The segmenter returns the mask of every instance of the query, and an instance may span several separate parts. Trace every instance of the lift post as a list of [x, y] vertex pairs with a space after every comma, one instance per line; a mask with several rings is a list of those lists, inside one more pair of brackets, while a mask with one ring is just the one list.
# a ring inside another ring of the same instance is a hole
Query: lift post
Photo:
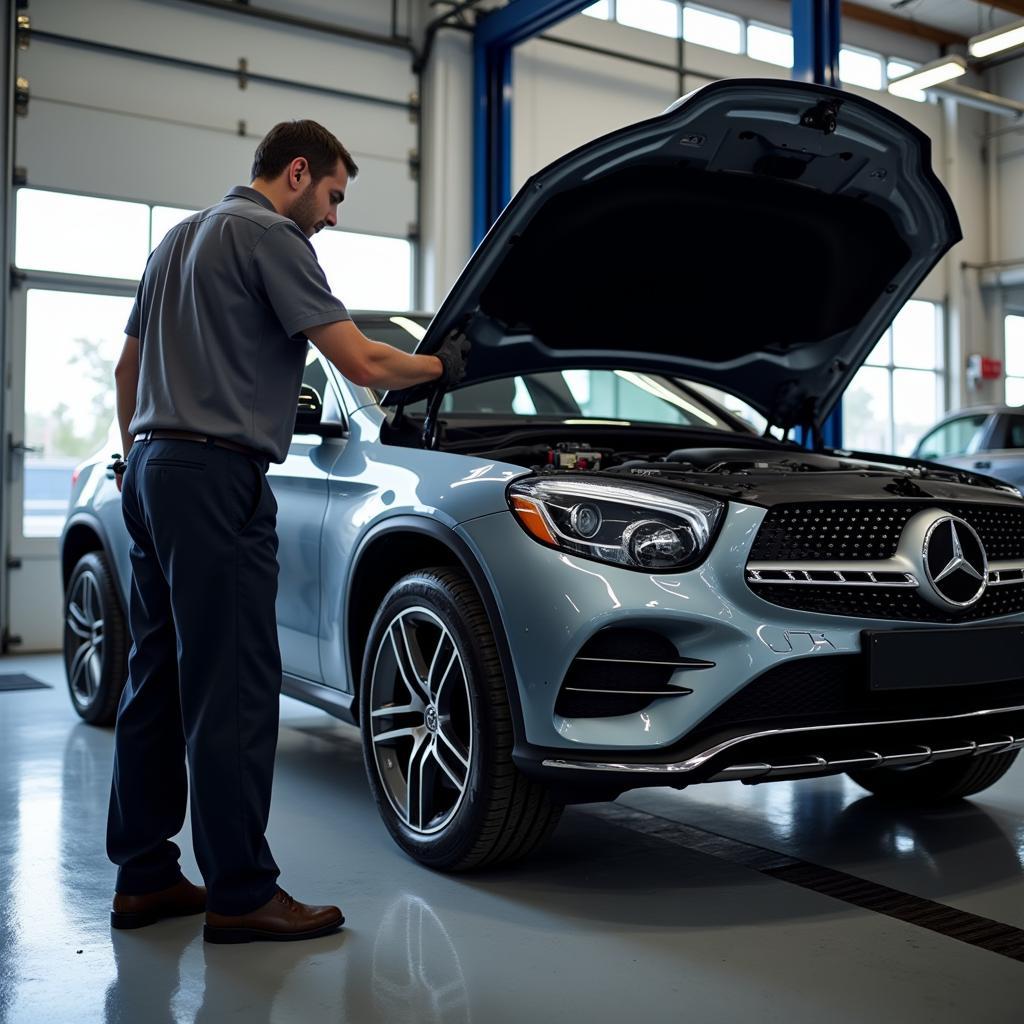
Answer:
[[480, 17], [474, 32], [474, 196], [473, 223], [474, 245], [479, 243], [511, 197], [511, 128], [513, 93], [512, 80], [512, 59], [515, 46], [589, 6], [594, 0], [510, 0], [507, 6]]
[[[839, 87], [840, 11], [840, 0], [791, 0], [791, 27], [794, 45], [793, 79], [833, 87]], [[824, 423], [819, 440], [826, 447], [841, 448], [843, 428], [841, 399]], [[812, 447], [814, 440], [807, 431], [801, 429], [796, 432], [798, 442]]]

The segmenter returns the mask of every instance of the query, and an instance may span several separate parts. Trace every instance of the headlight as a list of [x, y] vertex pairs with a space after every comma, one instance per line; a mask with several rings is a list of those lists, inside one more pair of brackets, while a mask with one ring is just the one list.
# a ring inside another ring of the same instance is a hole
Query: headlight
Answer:
[[630, 486], [560, 477], [551, 479], [529, 478], [511, 483], [507, 496], [515, 518], [532, 537], [544, 544], [580, 556], [635, 569], [666, 571], [679, 571], [694, 566], [704, 558], [724, 509], [724, 503], [698, 495], [685, 495], [651, 486]]

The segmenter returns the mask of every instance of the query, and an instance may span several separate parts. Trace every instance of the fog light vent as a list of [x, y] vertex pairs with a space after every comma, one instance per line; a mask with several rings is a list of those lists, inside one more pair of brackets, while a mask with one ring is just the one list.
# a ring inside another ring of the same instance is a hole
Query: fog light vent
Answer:
[[670, 682], [675, 673], [682, 669], [694, 670], [713, 667], [714, 662], [681, 657], [673, 643], [654, 631], [635, 628], [608, 628], [597, 633], [584, 645], [570, 666], [562, 685], [555, 708], [556, 713], [565, 717], [586, 718], [619, 716], [641, 711], [656, 700], [667, 697], [679, 698], [691, 693], [691, 689]]

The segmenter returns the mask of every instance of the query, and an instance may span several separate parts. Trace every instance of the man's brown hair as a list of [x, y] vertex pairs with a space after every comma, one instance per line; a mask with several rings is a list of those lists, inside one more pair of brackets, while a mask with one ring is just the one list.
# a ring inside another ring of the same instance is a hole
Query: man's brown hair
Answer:
[[339, 161], [343, 163], [350, 178], [354, 179], [358, 173], [358, 167], [349, 152], [335, 136], [320, 124], [311, 120], [294, 120], [280, 123], [274, 126], [261, 141], [255, 151], [251, 174], [252, 179], [272, 180], [280, 175], [296, 157], [303, 157], [307, 160], [313, 181], [317, 181], [335, 170]]

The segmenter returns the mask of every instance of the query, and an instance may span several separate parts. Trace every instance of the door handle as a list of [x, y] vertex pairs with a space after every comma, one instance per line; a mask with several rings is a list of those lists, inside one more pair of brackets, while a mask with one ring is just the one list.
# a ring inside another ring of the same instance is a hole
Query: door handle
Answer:
[[991, 460], [979, 460], [974, 463], [974, 468], [979, 470], [984, 469], [990, 469], [992, 465]]
[[15, 443], [9, 434], [8, 444], [9, 450], [12, 454], [16, 454], [43, 453], [43, 447], [36, 447], [27, 445], [23, 442], [19, 442]]

